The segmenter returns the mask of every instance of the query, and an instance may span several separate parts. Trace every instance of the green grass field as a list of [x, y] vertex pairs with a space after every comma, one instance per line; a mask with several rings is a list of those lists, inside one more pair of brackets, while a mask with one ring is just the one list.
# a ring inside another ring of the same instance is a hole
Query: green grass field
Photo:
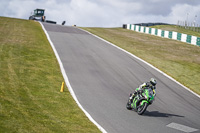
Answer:
[[[200, 47], [178, 41], [175, 41], [171, 39], [168, 39], [142, 33], [135, 32], [130, 30], [119, 28], [82, 28], [88, 31], [103, 38], [108, 41], [130, 52], [148, 62], [164, 72], [192, 90], [200, 95], [200, 87], [199, 89], [200, 83]], [[166, 28], [166, 30], [170, 28]]]
[[0, 17], [0, 133], [22, 133], [26, 132], [31, 133], [47, 133], [54, 132], [61, 133], [68, 132], [72, 133], [83, 132], [100, 132], [94, 124], [90, 122], [83, 112], [82, 112], [73, 99], [65, 85], [65, 92], [60, 93], [60, 89], [61, 85], [64, 80], [61, 74], [59, 66], [49, 43], [39, 23], [32, 21]]

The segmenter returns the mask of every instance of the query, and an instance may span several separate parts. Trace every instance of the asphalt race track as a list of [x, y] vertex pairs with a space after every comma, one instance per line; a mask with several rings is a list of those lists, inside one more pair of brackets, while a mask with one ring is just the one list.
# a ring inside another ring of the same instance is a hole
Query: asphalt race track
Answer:
[[[200, 132], [200, 98], [196, 96], [176, 83], [154, 69], [144, 63], [107, 43], [75, 27], [62, 26], [43, 23], [43, 24], [49, 35], [60, 57], [72, 87], [79, 101], [83, 107], [94, 119], [97, 122], [109, 133], [128, 133], [132, 132], [137, 133], [179, 133], [190, 132], [195, 133]], [[146, 112], [140, 117], [136, 112], [125, 109], [129, 94], [137, 87], [144, 82], [148, 81], [152, 77], [157, 78], [157, 95], [153, 104], [148, 107]]]

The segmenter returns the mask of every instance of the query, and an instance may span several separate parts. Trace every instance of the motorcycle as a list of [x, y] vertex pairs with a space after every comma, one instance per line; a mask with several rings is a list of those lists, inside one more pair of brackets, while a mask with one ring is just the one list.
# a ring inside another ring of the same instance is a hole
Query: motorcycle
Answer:
[[132, 110], [136, 111], [139, 115], [142, 115], [146, 110], [148, 106], [152, 104], [154, 100], [156, 95], [155, 91], [149, 88], [144, 88], [146, 89], [137, 91], [137, 93], [133, 99], [133, 101], [132, 103], [129, 99], [128, 102], [126, 106], [126, 107], [128, 110]]

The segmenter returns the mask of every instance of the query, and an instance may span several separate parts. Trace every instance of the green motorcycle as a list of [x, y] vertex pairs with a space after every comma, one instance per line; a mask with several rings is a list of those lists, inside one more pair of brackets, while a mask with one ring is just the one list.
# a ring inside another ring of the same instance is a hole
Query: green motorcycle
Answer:
[[154, 99], [156, 94], [155, 95], [155, 90], [149, 89], [151, 88], [146, 88], [143, 90], [139, 90], [139, 88], [135, 89], [138, 90], [136, 95], [133, 99], [133, 101], [132, 103], [129, 99], [127, 104], [126, 107], [128, 110], [132, 110], [132, 109], [136, 111], [139, 115], [142, 115], [146, 110], [149, 105], [153, 103]]

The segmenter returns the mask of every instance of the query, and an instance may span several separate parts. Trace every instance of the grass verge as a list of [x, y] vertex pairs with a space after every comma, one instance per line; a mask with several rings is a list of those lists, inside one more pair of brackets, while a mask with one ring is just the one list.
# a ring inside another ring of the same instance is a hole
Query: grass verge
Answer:
[[82, 28], [107, 40], [112, 43], [130, 52], [148, 62], [169, 75], [198, 94], [200, 94], [200, 87], [199, 89], [200, 83], [200, 47], [178, 41], [175, 41], [170, 39], [162, 38], [146, 34], [140, 33], [125, 29], [119, 28]]
[[89, 120], [77, 105], [66, 88], [64, 93], [59, 93], [61, 84], [64, 80], [61, 74], [59, 66], [49, 43], [39, 23], [37, 22], [10, 18], [0, 17], [0, 133], [19, 132], [21, 133], [26, 132], [33, 133], [42, 132], [56, 132], [60, 133], [69, 132], [100, 132], [96, 126], [92, 123]]

